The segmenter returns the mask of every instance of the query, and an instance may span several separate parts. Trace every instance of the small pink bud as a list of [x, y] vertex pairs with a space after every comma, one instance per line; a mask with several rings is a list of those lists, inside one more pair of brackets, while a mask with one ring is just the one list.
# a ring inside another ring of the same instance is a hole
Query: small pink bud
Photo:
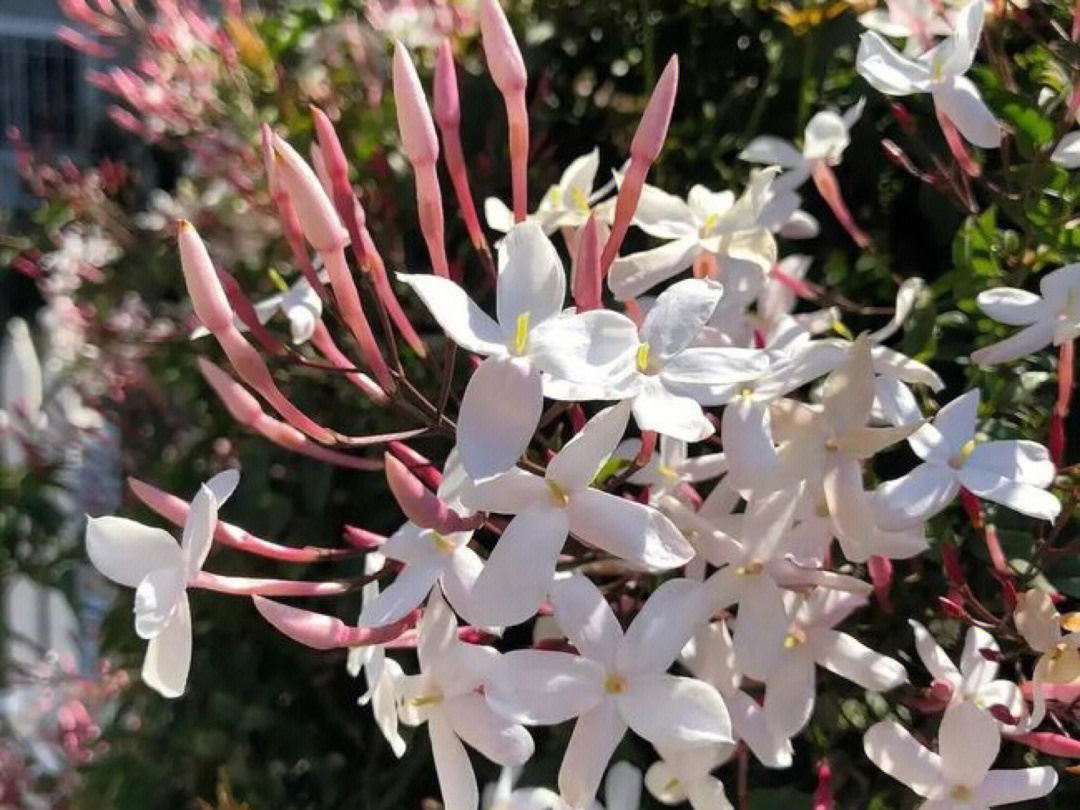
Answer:
[[430, 490], [437, 491], [442, 481], [442, 474], [436, 465], [424, 456], [402, 442], [397, 440], [387, 443], [387, 450], [406, 466], [412, 474], [419, 478]]
[[868, 570], [878, 603], [884, 612], [893, 613], [893, 608], [890, 598], [890, 592], [893, 580], [893, 563], [887, 556], [873, 555], [868, 561]]
[[1053, 756], [1071, 758], [1080, 758], [1080, 742], [1063, 734], [1052, 732], [1031, 732], [1022, 734], [1009, 734], [1005, 735], [1007, 739], [1027, 746], [1039, 752]]
[[415, 624], [421, 612], [417, 609], [403, 619], [385, 627], [373, 629], [348, 626], [338, 618], [289, 606], [255, 595], [253, 601], [258, 612], [282, 634], [303, 645], [320, 650], [326, 650], [385, 643], [398, 637], [407, 629]]
[[495, 83], [505, 95], [523, 90], [527, 82], [527, 76], [521, 52], [505, 15], [497, 0], [481, 0], [480, 11], [480, 24], [483, 47], [489, 71]]
[[196, 316], [205, 328], [216, 336], [221, 332], [233, 328], [233, 314], [226, 295], [203, 241], [190, 222], [181, 219], [177, 226], [181, 267]]
[[871, 241], [868, 235], [859, 227], [847, 206], [845, 202], [833, 169], [822, 160], [815, 161], [811, 174], [816, 188], [833, 213], [837, 220], [844, 228], [852, 239], [859, 247], [864, 249], [870, 246]]
[[263, 412], [256, 398], [222, 369], [205, 358], [199, 357], [196, 362], [200, 372], [221, 400], [234, 420], [242, 425], [250, 427]]
[[410, 162], [415, 166], [436, 163], [439, 151], [435, 128], [421, 82], [408, 52], [398, 41], [395, 45], [392, 74], [398, 125], [403, 148]]
[[630, 154], [649, 163], [655, 162], [661, 151], [667, 134], [678, 87], [679, 64], [677, 55], [672, 55], [655, 87], [643, 113], [630, 147]]
[[573, 292], [578, 311], [583, 312], [600, 308], [602, 291], [601, 252], [598, 221], [594, 212], [589, 218], [578, 236], [578, 247], [573, 268], [574, 287]]
[[343, 536], [347, 543], [356, 548], [364, 550], [373, 550], [377, 549], [385, 542], [387, 538], [365, 529], [349, 525], [345, 525], [343, 532]]
[[348, 235], [322, 185], [312, 169], [292, 147], [277, 135], [272, 135], [272, 143], [276, 159], [275, 175], [288, 192], [307, 238], [314, 248], [321, 253], [342, 249], [348, 243]]
[[420, 527], [432, 529], [441, 534], [447, 534], [474, 529], [482, 522], [482, 517], [463, 518], [455, 512], [433, 492], [427, 489], [417, 477], [403, 463], [390, 453], [386, 453], [384, 457], [387, 481], [394, 496], [408, 519]]
[[460, 124], [460, 103], [452, 49], [449, 39], [444, 39], [437, 50], [434, 71], [433, 94], [433, 110], [434, 118], [441, 130], [457, 129]]

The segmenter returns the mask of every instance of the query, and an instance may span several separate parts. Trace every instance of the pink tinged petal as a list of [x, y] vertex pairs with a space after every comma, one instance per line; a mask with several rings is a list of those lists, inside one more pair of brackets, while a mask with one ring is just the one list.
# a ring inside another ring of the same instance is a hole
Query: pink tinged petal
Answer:
[[652, 288], [691, 267], [694, 261], [703, 251], [695, 236], [680, 237], [659, 247], [619, 258], [610, 266], [608, 286], [616, 298], [623, 301], [635, 298]]
[[818, 663], [842, 677], [867, 689], [878, 691], [887, 691], [898, 687], [907, 682], [907, 675], [903, 666], [893, 659], [873, 651], [851, 636], [834, 630], [818, 630], [813, 633], [812, 645]]
[[509, 470], [525, 452], [540, 419], [543, 401], [541, 374], [526, 361], [512, 357], [490, 357], [479, 366], [467, 385], [462, 401], [458, 422], [458, 449], [465, 471], [474, 479], [484, 479]]
[[428, 718], [428, 726], [433, 756], [445, 810], [477, 810], [479, 799], [475, 775], [466, 750], [455, 733], [448, 718], [441, 712], [436, 711]]
[[614, 451], [625, 432], [630, 413], [630, 402], [625, 402], [601, 410], [586, 423], [583, 428], [564, 445], [548, 465], [546, 475], [547, 479], [554, 482], [567, 494], [587, 487]]
[[705, 624], [710, 612], [702, 584], [685, 579], [672, 579], [664, 583], [653, 592], [628, 627], [617, 655], [617, 668], [624, 673], [642, 673], [666, 671], [698, 628]]
[[149, 641], [141, 675], [144, 682], [164, 697], [173, 698], [181, 696], [185, 689], [190, 667], [192, 639], [190, 608], [186, 593], [182, 591], [179, 602], [170, 619], [156, 636]]
[[914, 631], [916, 651], [929, 672], [934, 678], [948, 683], [954, 687], [959, 684], [961, 675], [953, 663], [924, 626], [911, 619], [909, 623]]
[[623, 636], [622, 630], [615, 616], [600, 590], [588, 579], [580, 575], [574, 575], [568, 578], [559, 580], [552, 586], [550, 595], [555, 619], [571, 643], [585, 656], [609, 668], [614, 666], [619, 644]]
[[747, 576], [747, 585], [744, 589], [739, 604], [739, 613], [749, 620], [737, 622], [733, 638], [739, 668], [749, 677], [764, 681], [776, 673], [776, 664], [783, 653], [783, 642], [789, 623], [789, 618], [784, 606], [783, 591], [767, 576]]
[[494, 712], [488, 705], [484, 696], [475, 692], [465, 696], [446, 701], [445, 713], [454, 730], [463, 741], [492, 761], [505, 766], [518, 766], [528, 760], [534, 749], [532, 738], [522, 726]]
[[107, 516], [88, 519], [86, 533], [87, 554], [91, 562], [106, 578], [125, 586], [135, 588], [152, 571], [165, 568], [182, 568], [181, 550], [172, 536], [163, 530], [147, 526], [125, 518]]
[[729, 715], [721, 697], [714, 687], [696, 679], [662, 674], [636, 676], [630, 679], [628, 691], [616, 696], [620, 711], [633, 731], [658, 746], [670, 746], [676, 748], [692, 747], [713, 743], [733, 743]]
[[700, 403], [687, 396], [681, 396], [666, 389], [660, 377], [643, 377], [641, 387], [630, 402], [636, 423], [641, 431], [654, 431], [665, 436], [688, 442], [700, 441], [715, 433], [715, 427], [705, 416]]
[[366, 627], [380, 627], [398, 621], [420, 606], [427, 597], [443, 569], [444, 561], [434, 556], [406, 566], [386, 589], [381, 591], [375, 599], [362, 610], [359, 620], [359, 624]]
[[982, 782], [997, 756], [1000, 746], [1000, 732], [997, 722], [991, 714], [966, 701], [952, 703], [946, 710], [939, 731], [939, 751], [943, 776], [952, 784], [975, 788]]
[[959, 491], [959, 485], [954, 475], [946, 468], [929, 463], [920, 465], [903, 477], [882, 483], [876, 491], [876, 503], [879, 526], [886, 530], [900, 530], [920, 524], [947, 507]]
[[735, 735], [749, 747], [754, 755], [766, 768], [789, 768], [792, 763], [793, 749], [790, 741], [787, 737], [774, 733], [768, 726], [764, 709], [757, 701], [742, 691], [736, 690], [723, 695], [729, 711]]
[[514, 336], [520, 316], [527, 316], [529, 325], [534, 326], [560, 313], [565, 299], [566, 276], [559, 256], [551, 242], [538, 225], [531, 221], [513, 226], [499, 247], [499, 271], [497, 287], [497, 319], [505, 334]]
[[964, 677], [965, 688], [973, 692], [992, 682], [997, 674], [999, 666], [997, 662], [988, 659], [981, 651], [985, 650], [991, 654], [999, 653], [998, 645], [992, 636], [981, 628], [973, 627], [968, 630], [960, 660], [960, 670]]
[[612, 494], [589, 488], [571, 494], [567, 508], [571, 533], [587, 544], [612, 554], [630, 563], [647, 569], [666, 570], [683, 565], [694, 557], [695, 550], [670, 520], [656, 509]]
[[974, 800], [990, 806], [1005, 805], [1029, 801], [1046, 796], [1056, 788], [1058, 781], [1058, 773], [1050, 767], [990, 771], [981, 784], [976, 788]]
[[203, 485], [192, 500], [183, 531], [181, 547], [185, 563], [187, 578], [192, 579], [201, 569], [210, 551], [216, 526], [218, 502], [213, 493], [207, 486]]
[[517, 722], [533, 725], [554, 725], [584, 714], [597, 706], [605, 697], [604, 687], [605, 673], [603, 667], [588, 658], [563, 652], [532, 650], [516, 650], [503, 655], [495, 667], [486, 692], [488, 700], [496, 711]]
[[754, 163], [769, 165], [777, 165], [787, 169], [791, 169], [801, 166], [804, 161], [803, 154], [791, 142], [772, 136], [760, 136], [753, 139], [738, 155], [739, 159]]
[[764, 709], [767, 725], [775, 736], [786, 739], [793, 736], [803, 729], [809, 721], [813, 710], [815, 693], [815, 667], [813, 659], [807, 654], [798, 652], [785, 655], [767, 681], [764, 702]]
[[[869, 759], [888, 775], [901, 782], [922, 797], [928, 797], [942, 787], [945, 781], [942, 771], [942, 759], [916, 740], [906, 728], [893, 721], [884, 721], [876, 724], [869, 729], [864, 737], [864, 749]], [[994, 729], [993, 735], [996, 739], [998, 735]]]
[[905, 57], [900, 54], [878, 34], [874, 32], [867, 32], [861, 35], [856, 58], [856, 68], [860, 75], [876, 89], [887, 95], [899, 96], [928, 91], [931, 77], [928, 67]]
[[982, 148], [997, 148], [1001, 142], [1003, 130], [1002, 125], [985, 104], [974, 84], [967, 78], [961, 76], [935, 86], [932, 93], [935, 105], [956, 127], [964, 138], [971, 143]]
[[554, 509], [541, 504], [519, 513], [505, 529], [475, 583], [470, 598], [470, 620], [484, 626], [506, 626], [520, 624], [535, 615], [554, 578], [557, 559], [566, 539], [569, 523], [564, 510]]
[[394, 639], [415, 622], [415, 616], [410, 616], [400, 622], [373, 630], [349, 626], [337, 618], [290, 606], [259, 596], [254, 596], [253, 601], [257, 610], [267, 622], [284, 635], [303, 645], [319, 650], [335, 649], [387, 642]]
[[398, 280], [410, 286], [421, 299], [439, 325], [455, 343], [465, 349], [482, 355], [501, 354], [506, 351], [503, 331], [498, 324], [476, 306], [460, 286], [449, 280], [438, 276], [422, 274], [418, 275], [398, 274]]
[[150, 572], [139, 584], [135, 593], [135, 624], [137, 636], [146, 639], [151, 639], [161, 633], [164, 626], [169, 622], [178, 606], [181, 597], [185, 592], [184, 570], [178, 566], [171, 566]]
[[1005, 287], [1000, 287], [981, 292], [977, 297], [977, 303], [984, 313], [994, 320], [1013, 326], [1027, 326], [1052, 314], [1052, 310], [1041, 296], [1021, 289]]
[[560, 794], [572, 808], [586, 808], [590, 806], [600, 785], [605, 768], [619, 743], [625, 734], [627, 726], [614, 700], [608, 699], [580, 716], [571, 735], [558, 775], [558, 786]]
[[651, 354], [661, 363], [681, 352], [690, 345], [714, 313], [723, 293], [721, 284], [701, 279], [687, 279], [675, 283], [662, 292], [646, 316], [640, 331], [641, 341], [649, 344]]
[[1054, 342], [1054, 324], [1050, 321], [1040, 321], [1027, 327], [1003, 340], [972, 352], [971, 360], [978, 365], [990, 365], [1009, 362], [1034, 353]]

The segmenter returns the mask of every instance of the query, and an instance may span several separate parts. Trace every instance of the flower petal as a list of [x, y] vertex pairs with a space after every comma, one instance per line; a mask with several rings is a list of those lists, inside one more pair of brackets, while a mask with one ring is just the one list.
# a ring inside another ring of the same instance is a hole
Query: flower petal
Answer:
[[913, 620], [908, 620], [914, 632], [916, 650], [927, 669], [934, 678], [948, 683], [954, 686], [960, 682], [960, 673], [944, 651], [923, 625]]
[[859, 74], [876, 89], [887, 95], [900, 96], [928, 90], [931, 78], [929, 69], [924, 65], [902, 56], [876, 32], [866, 32], [861, 35], [856, 58], [856, 67]]
[[1029, 801], [1046, 796], [1054, 790], [1058, 782], [1058, 775], [1053, 767], [1039, 767], [1010, 770], [1000, 770], [988, 772], [982, 783], [975, 791], [973, 801], [990, 806], [1005, 805]]
[[435, 767], [445, 810], [476, 810], [479, 800], [475, 774], [467, 753], [447, 718], [442, 712], [434, 712], [427, 721]]
[[181, 550], [173, 537], [163, 530], [147, 526], [128, 519], [110, 516], [89, 518], [87, 522], [86, 539], [87, 554], [91, 562], [106, 578], [125, 586], [135, 588], [152, 571], [165, 568], [182, 566]]
[[653, 249], [624, 256], [615, 260], [609, 271], [608, 286], [618, 300], [633, 299], [659, 284], [689, 268], [703, 251], [695, 236], [685, 236]]
[[190, 608], [186, 592], [182, 592], [179, 601], [170, 619], [156, 636], [149, 642], [141, 674], [143, 681], [165, 698], [174, 698], [181, 696], [185, 689], [190, 667], [192, 639]]
[[652, 430], [664, 436], [691, 442], [699, 441], [713, 434], [715, 429], [712, 423], [706, 418], [701, 406], [692, 398], [675, 394], [666, 389], [661, 378], [643, 376], [641, 386], [632, 402], [632, 410], [639, 429], [643, 431]]
[[953, 784], [974, 788], [981, 784], [997, 756], [1000, 746], [1000, 731], [992, 715], [969, 702], [960, 701], [952, 704], [946, 709], [939, 731], [939, 749], [943, 776]]
[[609, 493], [589, 488], [571, 494], [567, 508], [570, 520], [570, 531], [583, 542], [612, 554], [628, 562], [648, 569], [665, 570], [681, 566], [694, 557], [694, 549], [670, 520], [656, 509]]
[[595, 393], [592, 397], [574, 396], [574, 399], [613, 399], [626, 397], [636, 383], [635, 352], [639, 344], [636, 325], [624, 315], [608, 310], [599, 309], [577, 314], [564, 314], [541, 323], [531, 332], [529, 355], [532, 363], [545, 374], [545, 394], [558, 400], [558, 390], [551, 383], [576, 383], [578, 388]]
[[150, 572], [139, 584], [135, 593], [135, 624], [137, 636], [146, 639], [151, 639], [161, 633], [165, 624], [169, 622], [179, 604], [180, 597], [185, 591], [184, 569], [174, 566], [170, 566]]
[[697, 230], [696, 220], [690, 207], [685, 201], [654, 186], [646, 184], [643, 188], [634, 217], [634, 223], [647, 233], [661, 239], [677, 239], [681, 237], [694, 235]]
[[893, 721], [884, 721], [876, 724], [869, 729], [864, 737], [864, 749], [869, 759], [888, 775], [901, 782], [922, 797], [927, 797], [943, 783], [941, 758], [917, 741], [906, 728]]
[[1051, 321], [1039, 321], [1025, 328], [1005, 339], [979, 349], [971, 353], [971, 360], [978, 365], [989, 365], [1010, 362], [1038, 351], [1054, 342], [1054, 327]]
[[479, 366], [466, 386], [458, 418], [458, 451], [465, 471], [474, 479], [484, 479], [505, 472], [515, 465], [524, 452], [532, 438], [541, 415], [543, 401], [541, 375], [525, 359], [505, 357], [490, 357]]
[[616, 696], [620, 711], [632, 730], [655, 745], [683, 748], [715, 743], [733, 742], [729, 715], [721, 697], [714, 687], [697, 679], [663, 674], [651, 674], [631, 678], [627, 692]]
[[628, 401], [601, 410], [586, 423], [579, 432], [568, 441], [548, 464], [546, 478], [554, 482], [567, 494], [587, 487], [614, 451], [625, 432], [630, 413], [630, 403]]
[[627, 725], [620, 713], [614, 700], [607, 699], [580, 716], [575, 726], [565, 752], [558, 775], [558, 788], [563, 798], [574, 808], [588, 808], [595, 797], [606, 767], [619, 743], [625, 735]]
[[790, 142], [777, 137], [765, 135], [756, 137], [738, 154], [739, 159], [750, 162], [767, 165], [775, 165], [790, 169], [801, 165], [804, 161], [803, 154]]
[[558, 314], [562, 309], [565, 298], [566, 275], [557, 252], [551, 242], [536, 223], [527, 221], [513, 226], [499, 247], [499, 266], [496, 307], [498, 323], [506, 333], [514, 335], [519, 317], [528, 316], [530, 325], [536, 325]]
[[687, 579], [673, 579], [665, 582], [653, 592], [634, 618], [627, 630], [617, 656], [617, 665], [621, 672], [662, 672], [667, 670], [694, 633], [708, 620], [709, 608], [702, 585]]
[[510, 720], [493, 711], [487, 703], [485, 696], [474, 692], [445, 702], [445, 714], [453, 729], [463, 741], [492, 761], [505, 766], [515, 766], [523, 764], [533, 754], [534, 746], [531, 736], [521, 725]]
[[809, 721], [813, 710], [815, 694], [815, 667], [813, 659], [805, 654], [786, 654], [766, 682], [766, 691], [763, 706], [768, 727], [776, 737], [785, 739], [793, 736], [803, 729]]
[[1001, 122], [997, 119], [986, 105], [974, 84], [967, 77], [959, 76], [949, 81], [935, 85], [932, 94], [936, 106], [956, 127], [964, 138], [974, 145], [984, 148], [997, 148], [1001, 142], [1003, 130]]
[[651, 354], [661, 363], [688, 347], [712, 316], [723, 294], [723, 289], [720, 284], [702, 279], [692, 278], [676, 282], [662, 292], [648, 312], [640, 329], [641, 342], [649, 344]]
[[557, 580], [551, 589], [550, 595], [554, 616], [559, 626], [573, 645], [585, 656], [609, 668], [615, 664], [618, 646], [624, 636], [619, 623], [600, 590], [589, 580], [581, 575], [573, 575], [564, 579]]
[[459, 285], [449, 280], [432, 274], [398, 274], [398, 280], [410, 286], [421, 299], [439, 325], [455, 343], [468, 351], [483, 355], [502, 354], [506, 351], [503, 331], [498, 324], [479, 308]]
[[218, 502], [214, 493], [204, 484], [192, 500], [184, 526], [181, 544], [182, 553], [184, 557], [187, 577], [189, 581], [197, 575], [210, 552], [217, 520], [217, 512]]
[[553, 725], [569, 720], [591, 710], [605, 697], [603, 686], [605, 676], [603, 667], [586, 657], [562, 652], [542, 650], [516, 650], [502, 655], [494, 670], [486, 692], [489, 701], [494, 709], [517, 722], [528, 724]]
[[999, 287], [981, 292], [976, 299], [978, 305], [986, 315], [1002, 323], [1015, 326], [1024, 326], [1034, 323], [1050, 314], [1050, 309], [1040, 296], [1021, 289], [1006, 287]]
[[366, 627], [380, 627], [398, 621], [420, 605], [427, 597], [443, 569], [445, 561], [433, 555], [405, 567], [388, 587], [381, 591], [375, 599], [363, 608], [358, 623]]
[[813, 647], [817, 661], [823, 666], [840, 676], [867, 689], [882, 692], [896, 688], [907, 682], [907, 674], [900, 662], [876, 652], [849, 635], [832, 630], [819, 629], [813, 633]]

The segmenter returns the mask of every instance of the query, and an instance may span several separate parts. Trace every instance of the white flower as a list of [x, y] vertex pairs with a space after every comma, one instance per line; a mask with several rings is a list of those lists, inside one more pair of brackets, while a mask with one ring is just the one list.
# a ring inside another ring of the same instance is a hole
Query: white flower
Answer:
[[436, 771], [446, 810], [477, 810], [478, 790], [474, 772], [463, 741], [492, 761], [505, 766], [522, 765], [533, 754], [533, 740], [522, 726], [493, 711], [485, 698], [489, 679], [500, 658], [499, 653], [490, 647], [466, 644], [457, 639], [457, 621], [439, 595], [434, 593], [421, 619], [417, 649], [421, 673], [400, 679], [400, 720], [410, 726], [427, 722]]
[[687, 801], [693, 810], [733, 810], [726, 796], [723, 784], [711, 775], [711, 771], [731, 758], [737, 748], [731, 744], [711, 744], [692, 748], [657, 749], [662, 758], [649, 768], [645, 776], [645, 784], [651, 794], [660, 802], [667, 805], [676, 805]]
[[878, 767], [926, 800], [919, 810], [971, 810], [1029, 801], [1049, 794], [1057, 784], [1057, 773], [1050, 767], [990, 771], [1000, 747], [999, 727], [990, 715], [968, 702], [953, 703], [946, 711], [939, 732], [938, 753], [931, 752], [915, 739], [904, 727], [893, 721], [883, 721], [870, 728], [863, 739], [867, 755]]
[[1002, 504], [1023, 514], [1046, 520], [1053, 520], [1061, 510], [1059, 500], [1045, 489], [1053, 482], [1055, 467], [1045, 447], [1032, 441], [1020, 440], [978, 442], [975, 435], [979, 390], [973, 389], [944, 406], [929, 424], [925, 424], [907, 441], [924, 462], [903, 477], [883, 483], [876, 492], [880, 501], [879, 521], [883, 528], [899, 529], [924, 521], [947, 506], [962, 486], [981, 498]]
[[465, 388], [458, 420], [458, 449], [464, 469], [473, 479], [487, 478], [509, 470], [523, 454], [539, 422], [543, 397], [542, 371], [557, 369], [559, 378], [583, 382], [595, 381], [597, 369], [623, 355], [634, 338], [632, 324], [627, 326], [625, 318], [607, 310], [561, 316], [566, 284], [565, 273], [555, 248], [535, 223], [526, 222], [513, 227], [500, 247], [497, 289], [497, 321], [482, 312], [457, 284], [435, 275], [399, 275], [399, 279], [411, 286], [454, 342], [468, 351], [487, 356]]
[[561, 795], [574, 808], [586, 808], [593, 799], [605, 767], [628, 727], [655, 745], [682, 748], [732, 742], [730, 723], [723, 701], [714, 688], [696, 679], [665, 674], [683, 646], [705, 615], [698, 585], [684, 579], [668, 580], [652, 594], [624, 633], [598, 587], [578, 574], [557, 582], [552, 588], [551, 599], [556, 620], [580, 655], [540, 650], [520, 650], [505, 654], [496, 667], [488, 695], [493, 706], [508, 716], [527, 724], [555, 724], [578, 718], [560, 768], [558, 783]]
[[669, 519], [651, 507], [588, 486], [615, 449], [624, 432], [629, 415], [629, 402], [601, 410], [550, 460], [544, 478], [518, 468], [475, 485], [472, 492], [462, 494], [471, 508], [515, 514], [491, 553], [470, 595], [476, 623], [497, 626], [518, 624], [533, 616], [554, 579], [557, 558], [569, 532], [584, 542], [645, 569], [670, 569], [687, 563], [694, 555], [693, 549]]
[[635, 224], [650, 235], [667, 241], [663, 246], [617, 259], [610, 268], [609, 287], [619, 300], [634, 298], [658, 284], [691, 267], [699, 256], [709, 254], [717, 258], [728, 258], [752, 263], [762, 273], [767, 272], [776, 259], [776, 245], [771, 234], [762, 222], [763, 210], [771, 198], [771, 185], [778, 169], [767, 169], [753, 172], [745, 192], [738, 199], [731, 191], [713, 192], [700, 185], [692, 187], [686, 201], [650, 186], [644, 188], [634, 220]]
[[150, 641], [142, 670], [142, 680], [165, 697], [179, 697], [185, 689], [190, 663], [192, 636], [187, 588], [196, 579], [210, 550], [217, 522], [218, 509], [235, 489], [240, 476], [236, 470], [229, 470], [215, 476], [203, 485], [192, 501], [179, 546], [169, 533], [127, 519], [110, 516], [88, 519], [86, 531], [86, 549], [91, 562], [104, 576], [124, 586], [135, 588], [135, 623], [137, 635]]
[[994, 149], [1000, 145], [1002, 134], [1001, 124], [987, 107], [974, 84], [964, 75], [971, 67], [981, 34], [985, 9], [984, 0], [973, 0], [958, 13], [954, 32], [930, 51], [915, 59], [902, 56], [877, 33], [868, 31], [861, 36], [856, 65], [858, 72], [876, 89], [888, 95], [901, 96], [917, 93], [931, 93], [936, 111], [954, 124], [964, 138], [977, 146]]
[[1080, 168], [1080, 130], [1065, 134], [1051, 156], [1053, 162], [1067, 169], [1073, 169]]
[[33, 430], [41, 426], [43, 418], [42, 408], [44, 395], [42, 369], [26, 322], [19, 318], [11, 318], [6, 327], [6, 338], [0, 351], [0, 414], [3, 418], [3, 434], [0, 440], [0, 458], [6, 466], [17, 467], [25, 463], [25, 451], [16, 431]]
[[980, 293], [977, 298], [978, 306], [990, 317], [1005, 324], [1025, 327], [1018, 332], [1002, 341], [972, 352], [972, 361], [981, 365], [1009, 362], [1037, 351], [1050, 344], [1059, 345], [1080, 335], [1080, 263], [1064, 266], [1040, 278], [1040, 295], [1019, 289], [1006, 287], [995, 288]]
[[859, 22], [866, 27], [888, 37], [909, 39], [908, 50], [924, 51], [933, 37], [946, 36], [952, 33], [956, 10], [945, 4], [931, 0], [886, 0], [886, 10], [873, 9], [859, 15]]

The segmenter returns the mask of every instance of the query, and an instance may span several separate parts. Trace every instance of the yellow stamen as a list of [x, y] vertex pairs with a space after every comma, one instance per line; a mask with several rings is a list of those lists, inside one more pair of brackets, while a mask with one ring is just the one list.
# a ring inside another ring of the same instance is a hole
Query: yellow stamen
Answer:
[[970, 439], [965, 443], [957, 454], [949, 460], [949, 464], [955, 469], [958, 469], [966, 463], [977, 445], [974, 439]]
[[651, 348], [649, 342], [644, 342], [639, 345], [636, 356], [637, 367], [640, 373], [645, 373], [649, 366], [651, 352]]
[[605, 691], [610, 694], [620, 694], [625, 693], [628, 689], [628, 685], [625, 680], [619, 675], [612, 674], [607, 677], [604, 684]]
[[530, 312], [521, 313], [517, 318], [516, 325], [514, 351], [515, 355], [523, 355], [527, 347], [529, 333], [530, 317]]
[[589, 211], [588, 196], [580, 189], [574, 187], [571, 191], [571, 199], [574, 206], [581, 211]]
[[432, 705], [441, 702], [442, 698], [441, 694], [435, 693], [437, 694], [423, 695], [413, 699], [411, 702], [413, 706], [419, 708], [428, 705]]
[[560, 485], [554, 481], [548, 479], [547, 485], [552, 495], [557, 503], [564, 506], [568, 504], [569, 498], [566, 492], [562, 489]]
[[454, 541], [438, 533], [433, 532], [432, 541], [436, 548], [441, 551], [448, 553], [452, 551], [457, 547]]
[[762, 573], [764, 569], [763, 563], [759, 560], [755, 560], [736, 569], [736, 574], [740, 576], [754, 575], [758, 575]]

